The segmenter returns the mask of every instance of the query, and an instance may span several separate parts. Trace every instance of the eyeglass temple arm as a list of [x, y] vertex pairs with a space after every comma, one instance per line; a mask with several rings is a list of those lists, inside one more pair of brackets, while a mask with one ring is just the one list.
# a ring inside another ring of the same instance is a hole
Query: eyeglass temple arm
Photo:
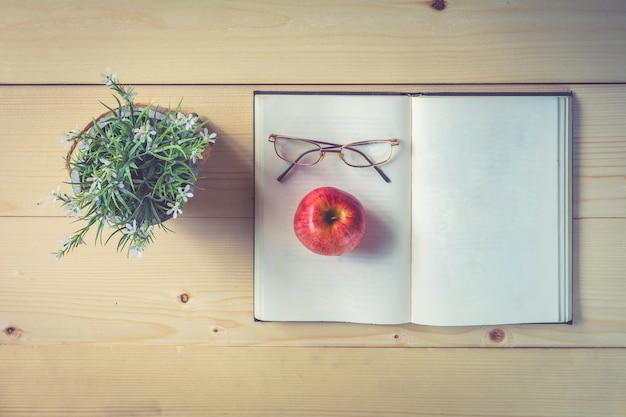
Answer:
[[317, 152], [317, 150], [310, 150], [301, 154], [294, 162], [290, 163], [290, 164], [286, 170], [277, 177], [277, 181], [281, 181], [286, 175], [297, 163], [301, 159], [308, 154], [312, 152]]
[[390, 183], [391, 181], [391, 179], [384, 173], [382, 169], [377, 166], [373, 166], [373, 167], [383, 179], [385, 182]]
[[277, 178], [277, 181], [282, 181], [282, 180], [286, 175], [295, 165], [295, 163], [291, 163], [286, 170], [281, 173]]

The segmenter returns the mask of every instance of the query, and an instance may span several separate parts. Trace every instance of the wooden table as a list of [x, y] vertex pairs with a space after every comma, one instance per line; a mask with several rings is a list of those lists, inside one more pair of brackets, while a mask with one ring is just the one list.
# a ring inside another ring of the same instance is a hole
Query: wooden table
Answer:
[[[0, 416], [205, 416], [210, 415], [265, 416], [611, 416], [626, 414], [626, 1], [497, 1], [481, 0], [292, 2], [218, 1], [0, 1], [0, 184]], [[527, 325], [444, 328], [305, 323], [255, 323], [252, 316], [252, 232], [253, 204], [252, 91], [271, 88], [280, 90], [411, 91], [572, 91], [574, 95], [574, 323], [570, 325]], [[176, 104], [181, 96], [185, 107], [208, 116], [220, 137], [196, 194], [181, 217], [170, 223], [174, 233], [161, 233], [141, 261], [90, 243], [57, 264], [51, 255], [61, 238], [76, 227], [48, 197], [51, 189], [64, 182], [62, 133], [85, 124], [102, 111], [100, 100], [113, 104], [98, 75], [110, 66], [122, 81], [135, 85], [141, 99]]]

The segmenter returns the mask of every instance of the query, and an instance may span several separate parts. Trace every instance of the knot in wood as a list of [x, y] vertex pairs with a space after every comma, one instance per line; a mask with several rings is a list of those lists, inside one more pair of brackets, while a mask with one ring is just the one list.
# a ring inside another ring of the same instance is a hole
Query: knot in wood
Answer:
[[499, 328], [494, 328], [489, 332], [488, 336], [490, 341], [494, 343], [502, 343], [506, 338], [506, 333], [503, 329]]
[[446, 8], [447, 4], [445, 0], [432, 0], [430, 3], [430, 7], [438, 11], [442, 11]]
[[11, 339], [15, 340], [19, 339], [22, 335], [22, 330], [14, 326], [9, 326], [4, 329], [4, 334]]

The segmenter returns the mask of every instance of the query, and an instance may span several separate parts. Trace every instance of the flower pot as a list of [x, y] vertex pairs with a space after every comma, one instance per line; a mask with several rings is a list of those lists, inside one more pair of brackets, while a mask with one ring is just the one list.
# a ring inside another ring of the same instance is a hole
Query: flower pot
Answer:
[[[74, 141], [71, 146], [66, 156], [66, 165], [68, 169], [72, 185], [73, 192], [76, 194], [82, 192], [84, 189], [85, 180], [81, 176], [80, 172], [72, 167], [72, 158], [77, 158], [84, 147], [89, 145], [78, 141]], [[108, 112], [104, 113], [84, 127], [81, 133], [86, 134], [95, 138], [102, 132], [106, 132], [109, 125], [115, 120], [119, 120], [119, 115], [109, 110]], [[196, 161], [188, 160], [188, 164], [192, 170], [195, 180], [189, 183], [189, 189], [184, 193], [192, 195], [195, 190], [197, 182], [197, 177], [201, 168], [209, 157], [211, 152], [211, 146], [207, 146], [202, 154]], [[152, 106], [148, 111], [148, 120], [156, 122], [161, 121], [167, 117], [172, 117], [173, 113], [165, 108], [157, 106]], [[155, 220], [150, 222], [153, 225], [164, 222], [176, 216], [176, 213], [159, 212], [159, 221]], [[146, 109], [146, 105], [137, 104], [133, 106], [133, 114], [136, 118]], [[122, 107], [122, 110], [116, 109], [121, 114], [121, 118], [124, 118], [124, 111], [129, 112]], [[199, 117], [194, 113], [188, 113], [194, 117]], [[200, 119], [200, 124], [204, 121]], [[175, 113], [179, 115], [182, 113]]]
[[[129, 254], [139, 256], [154, 237], [154, 226], [164, 227], [163, 222], [180, 214], [193, 194], [201, 166], [208, 158], [217, 135], [208, 131], [203, 120], [195, 113], [183, 114], [180, 105], [173, 109], [135, 103], [133, 99], [135, 93], [132, 87], [120, 84], [116, 75], [107, 70], [102, 82], [116, 93], [117, 109], [107, 107], [108, 111], [95, 119], [80, 131], [76, 129], [65, 135], [64, 143], [69, 144], [70, 148], [65, 157], [74, 194], [53, 191], [53, 197], [61, 203], [67, 214], [85, 222], [85, 226], [76, 231], [54, 255], [57, 260], [84, 242], [83, 238], [93, 225], [96, 230], [96, 240], [105, 245], [115, 234], [119, 237], [117, 249], [128, 248]], [[104, 225], [111, 229], [111, 234], [106, 240], [102, 238]]]

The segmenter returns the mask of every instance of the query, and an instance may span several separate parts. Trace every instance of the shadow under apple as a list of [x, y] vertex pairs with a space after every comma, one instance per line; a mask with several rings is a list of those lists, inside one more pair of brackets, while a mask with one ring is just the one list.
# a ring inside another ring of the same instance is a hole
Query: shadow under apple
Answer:
[[353, 250], [355, 254], [372, 256], [386, 252], [390, 250], [392, 245], [392, 233], [390, 228], [383, 219], [376, 215], [368, 212], [367, 215], [367, 225], [365, 234], [362, 240], [357, 247]]

